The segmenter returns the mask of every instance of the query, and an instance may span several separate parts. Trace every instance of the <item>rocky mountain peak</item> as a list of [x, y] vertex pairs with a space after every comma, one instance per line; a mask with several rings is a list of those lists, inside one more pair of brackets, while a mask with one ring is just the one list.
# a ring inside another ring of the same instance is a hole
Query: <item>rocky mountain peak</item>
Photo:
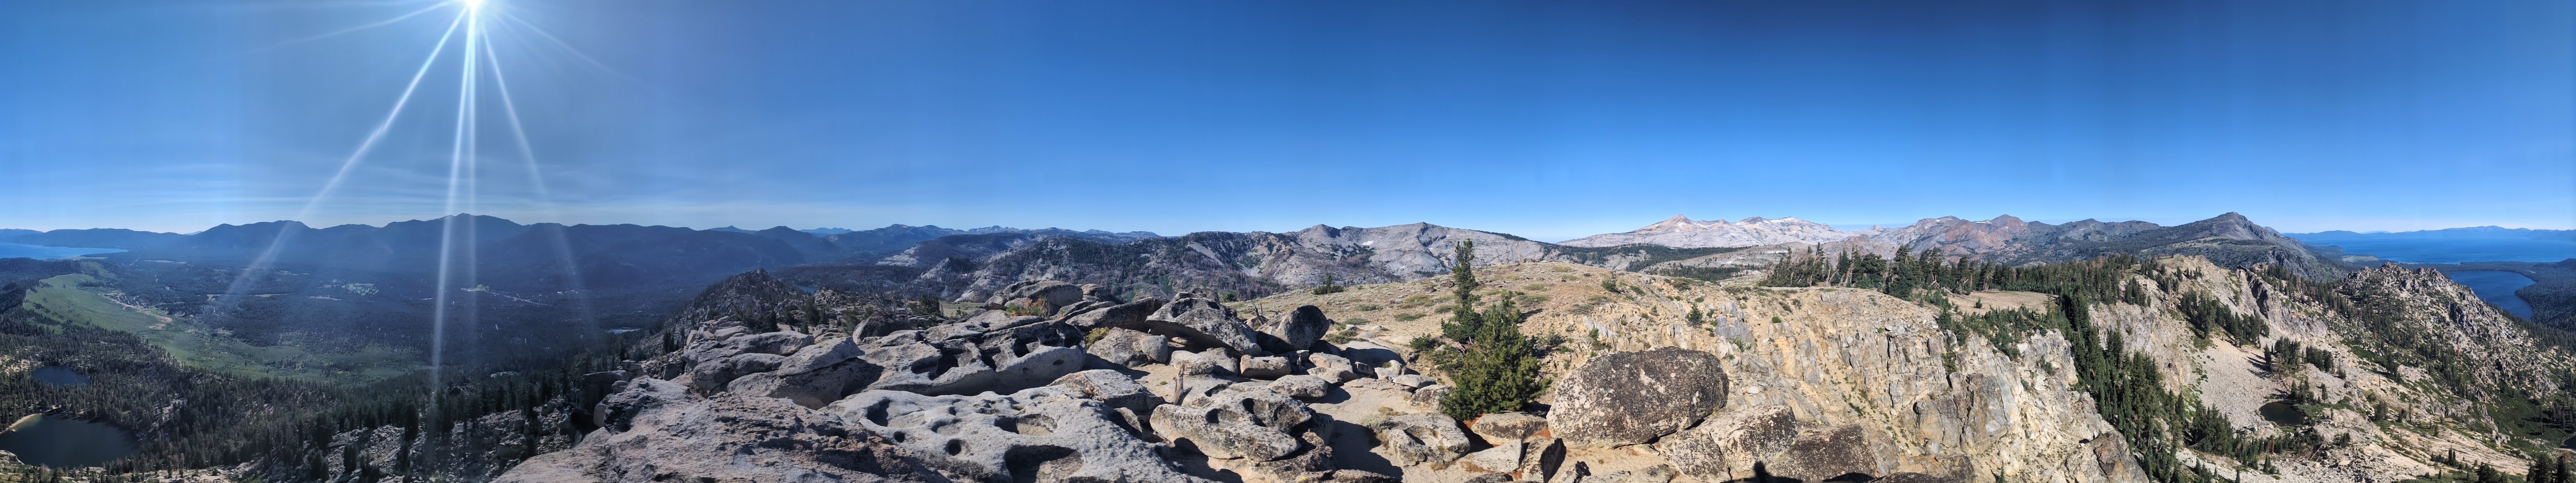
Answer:
[[1598, 235], [1567, 241], [1561, 245], [1580, 247], [1605, 247], [1634, 244], [1649, 244], [1680, 248], [1744, 247], [1786, 243], [1824, 243], [1852, 238], [1857, 233], [1838, 230], [1826, 225], [1792, 217], [1769, 219], [1757, 216], [1734, 222], [1722, 220], [1693, 220], [1682, 214], [1629, 232]]

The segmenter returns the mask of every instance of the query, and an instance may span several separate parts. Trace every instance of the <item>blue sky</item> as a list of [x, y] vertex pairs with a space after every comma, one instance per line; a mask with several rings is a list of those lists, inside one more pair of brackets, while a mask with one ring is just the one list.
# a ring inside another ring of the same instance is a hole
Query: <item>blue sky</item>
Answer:
[[[2576, 229], [2576, 10], [2567, 2], [1163, 2], [817, 1], [725, 2], [493, 0], [481, 15], [536, 162], [518, 154], [489, 79], [481, 87], [474, 211], [526, 221], [867, 228], [891, 223], [1153, 230], [1290, 230], [1313, 224], [1375, 226], [1422, 221], [1554, 239], [1630, 229], [1682, 212], [1701, 219], [1793, 216], [1841, 225], [1895, 224], [1937, 215], [2186, 222], [2233, 210], [2285, 231], [2426, 229], [2476, 225]], [[388, 110], [460, 9], [431, 2], [92, 2], [37, 0], [0, 5], [0, 227], [193, 229], [295, 217], [324, 225], [436, 217], [444, 211], [460, 79], [451, 45], [379, 145], [307, 213], [302, 210]], [[328, 34], [428, 9], [380, 27]]]

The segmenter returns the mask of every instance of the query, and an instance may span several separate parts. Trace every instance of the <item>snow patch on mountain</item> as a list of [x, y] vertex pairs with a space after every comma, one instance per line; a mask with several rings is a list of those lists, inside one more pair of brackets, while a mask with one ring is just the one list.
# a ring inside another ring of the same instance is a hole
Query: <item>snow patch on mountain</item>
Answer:
[[1752, 217], [1733, 222], [1722, 220], [1693, 220], [1681, 214], [1630, 232], [1603, 234], [1565, 241], [1562, 245], [1581, 247], [1607, 247], [1634, 244], [1649, 244], [1680, 248], [1746, 247], [1787, 243], [1822, 243], [1846, 240], [1866, 233], [1837, 230], [1828, 225], [1790, 217], [1771, 219]]

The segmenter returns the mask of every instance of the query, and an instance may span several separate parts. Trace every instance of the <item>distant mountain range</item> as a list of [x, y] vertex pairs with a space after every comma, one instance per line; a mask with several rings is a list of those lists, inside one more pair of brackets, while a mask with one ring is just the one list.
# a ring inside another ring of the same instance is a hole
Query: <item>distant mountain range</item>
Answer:
[[[1630, 232], [1595, 235], [1553, 245], [1510, 235], [1420, 223], [1376, 228], [1316, 226], [1294, 232], [1204, 232], [1170, 238], [1147, 232], [990, 227], [967, 229], [901, 225], [865, 230], [725, 227], [707, 230], [637, 225], [526, 225], [487, 216], [457, 218], [471, 235], [486, 276], [548, 288], [567, 276], [600, 284], [636, 284], [659, 287], [700, 284], [751, 268], [779, 268], [782, 277], [804, 284], [854, 290], [972, 296], [1024, 279], [1076, 279], [1166, 293], [1194, 288], [1231, 290], [1250, 296], [1325, 283], [1376, 283], [1418, 279], [1448, 272], [1447, 254], [1459, 240], [1476, 240], [1481, 258], [1494, 263], [1553, 260], [1643, 272], [1720, 274], [1761, 269], [1795, 248], [1892, 254], [1898, 247], [2015, 265], [2065, 261], [2111, 254], [2202, 255], [2231, 268], [2270, 263], [2311, 278], [2334, 277], [2358, 267], [2332, 248], [2314, 249], [2234, 213], [2169, 228], [2144, 221], [2041, 223], [2004, 215], [1980, 222], [1951, 217], [1925, 219], [1904, 227], [1845, 231], [1792, 217], [1701, 221], [1680, 215]], [[115, 259], [157, 259], [244, 266], [276, 246], [275, 265], [422, 273], [434, 264], [444, 220], [415, 220], [378, 226], [348, 225], [317, 229], [290, 221], [220, 226], [191, 235], [111, 229], [0, 232], [0, 241], [46, 245], [121, 248]], [[2544, 231], [2488, 229], [2516, 234]]]
[[1737, 222], [1721, 220], [1692, 220], [1682, 214], [1630, 232], [1603, 234], [1565, 241], [1562, 245], [1582, 247], [1604, 247], [1635, 244], [1648, 244], [1680, 248], [1744, 247], [1790, 243], [1821, 243], [1839, 241], [1853, 237], [1854, 233], [1835, 229], [1827, 225], [1794, 218], [1767, 219], [1753, 216]]
[[1900, 247], [2015, 265], [2066, 261], [2115, 254], [2205, 256], [2224, 266], [2278, 265], [2307, 278], [2333, 278], [2358, 267], [2321, 255], [2242, 216], [2232, 213], [2172, 228], [2139, 221], [2110, 223], [2090, 220], [2054, 225], [2001, 216], [1986, 222], [1934, 217], [1903, 228], [1842, 231], [1796, 218], [1699, 221], [1680, 216], [1634, 232], [1594, 236], [1554, 245], [1505, 234], [1418, 223], [1374, 228], [1316, 226], [1294, 232], [1204, 232], [1175, 237], [1128, 240], [1058, 236], [1038, 232], [971, 234], [935, 238], [871, 261], [860, 258], [780, 269], [777, 276], [802, 284], [865, 292], [923, 293], [974, 300], [1016, 281], [1044, 279], [1105, 285], [1119, 291], [1169, 294], [1184, 291], [1234, 292], [1247, 298], [1326, 283], [1361, 284], [1417, 280], [1449, 272], [1449, 254], [1460, 241], [1475, 241], [1479, 263], [1557, 261], [1639, 272], [1715, 277], [1762, 269], [1794, 251], [1892, 253]]
[[2031, 222], [2007, 215], [1977, 222], [1953, 217], [1927, 218], [1905, 227], [1844, 230], [1795, 218], [1698, 221], [1680, 215], [1634, 231], [1591, 236], [1567, 241], [1563, 245], [1602, 247], [1636, 244], [1683, 248], [1749, 247], [1789, 244], [1825, 245], [1827, 251], [1846, 250], [1887, 254], [1902, 246], [1916, 250], [1939, 249], [1945, 254], [2012, 264], [2045, 263], [2116, 253], [2156, 255], [2199, 254], [2231, 266], [2265, 263], [2284, 265], [2305, 276], [2326, 276], [2348, 270], [2339, 260], [2319, 256], [2299, 242], [2232, 212], [2213, 218], [2170, 228], [2143, 221], [2105, 222], [2090, 219], [2060, 224]]

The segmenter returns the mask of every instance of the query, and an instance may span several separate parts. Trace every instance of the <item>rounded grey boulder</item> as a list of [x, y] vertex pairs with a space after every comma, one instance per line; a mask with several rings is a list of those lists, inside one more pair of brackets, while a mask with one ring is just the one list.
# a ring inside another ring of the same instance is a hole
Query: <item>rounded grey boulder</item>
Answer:
[[1673, 347], [1664, 347], [1646, 351], [1614, 353], [1595, 358], [1576, 368], [1555, 386], [1555, 398], [1547, 423], [1556, 435], [1572, 446], [1603, 447], [1642, 443], [1693, 426], [1725, 404], [1728, 381], [1719, 358], [1710, 353]]

